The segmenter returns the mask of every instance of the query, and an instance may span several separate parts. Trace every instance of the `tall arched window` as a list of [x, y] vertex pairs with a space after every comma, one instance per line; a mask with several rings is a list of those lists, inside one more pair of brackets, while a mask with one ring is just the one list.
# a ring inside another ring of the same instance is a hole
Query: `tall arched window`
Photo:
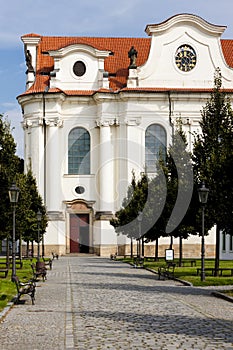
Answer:
[[165, 129], [160, 125], [158, 124], [152, 124], [146, 129], [145, 138], [145, 161], [146, 171], [149, 172], [156, 172], [156, 164], [160, 156], [162, 156], [165, 160], [166, 154], [166, 150], [167, 138]]
[[68, 137], [68, 174], [78, 174], [83, 175], [90, 174], [90, 136], [89, 132], [85, 129], [81, 127], [78, 127], [71, 130]]

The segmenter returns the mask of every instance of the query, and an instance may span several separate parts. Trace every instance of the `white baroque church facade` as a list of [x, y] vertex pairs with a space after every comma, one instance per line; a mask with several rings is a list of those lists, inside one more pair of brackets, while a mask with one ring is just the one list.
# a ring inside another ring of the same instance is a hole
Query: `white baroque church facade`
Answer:
[[[62, 254], [83, 252], [106, 256], [117, 251], [123, 254], [129, 254], [130, 244], [124, 236], [117, 236], [109, 221], [120, 207], [132, 178], [132, 170], [137, 176], [146, 169], [150, 172], [153, 167], [159, 148], [169, 146], [173, 127], [177, 118], [181, 118], [187, 137], [190, 151], [192, 147], [192, 131], [199, 131], [200, 112], [208, 99], [213, 88], [214, 73], [217, 68], [221, 69], [223, 87], [229, 95], [233, 92], [233, 40], [225, 40], [220, 38], [226, 27], [212, 24], [197, 16], [189, 14], [180, 14], [172, 17], [161, 23], [147, 25], [145, 30], [148, 36], [144, 38], [76, 37], [57, 37], [28, 34], [22, 36], [27, 64], [26, 81], [26, 91], [17, 97], [22, 109], [25, 146], [25, 172], [30, 166], [37, 180], [38, 188], [44, 200], [47, 210], [49, 222], [45, 238], [45, 254], [49, 254], [53, 251]], [[184, 256], [200, 256], [200, 237], [190, 237], [184, 245]], [[221, 242], [221, 258], [228, 258], [232, 256], [233, 246], [232, 238], [227, 236]], [[206, 256], [214, 256], [215, 236], [212, 232], [206, 239]], [[160, 240], [161, 256], [169, 245], [169, 240], [164, 238]], [[149, 246], [146, 255], [153, 254], [153, 247]], [[174, 250], [178, 253], [178, 244], [174, 239]]]

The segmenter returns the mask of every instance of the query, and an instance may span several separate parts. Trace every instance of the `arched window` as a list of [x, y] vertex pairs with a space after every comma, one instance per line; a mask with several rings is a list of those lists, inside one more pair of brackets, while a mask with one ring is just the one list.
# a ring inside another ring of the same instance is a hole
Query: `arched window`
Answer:
[[167, 138], [165, 129], [160, 125], [158, 124], [152, 124], [146, 129], [145, 138], [145, 161], [146, 171], [149, 172], [156, 172], [156, 164], [160, 156], [162, 156], [165, 160], [166, 154], [166, 150]]
[[78, 127], [71, 130], [68, 137], [68, 174], [78, 174], [83, 175], [90, 174], [90, 137], [89, 132], [85, 129], [81, 127]]

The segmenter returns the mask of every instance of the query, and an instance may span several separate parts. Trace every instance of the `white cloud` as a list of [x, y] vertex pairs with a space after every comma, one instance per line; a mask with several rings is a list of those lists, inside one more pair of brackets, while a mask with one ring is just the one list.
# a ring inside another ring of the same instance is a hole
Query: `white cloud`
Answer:
[[12, 109], [10, 108], [14, 109], [15, 107], [15, 103], [11, 102], [5, 102], [1, 103], [1, 106], [5, 107], [3, 108], [6, 109]]
[[196, 14], [212, 23], [229, 26], [225, 34], [229, 37], [233, 37], [233, 26], [232, 22], [233, 0], [198, 0], [194, 2], [168, 0], [119, 0], [115, 2], [107, 0], [89, 0], [88, 2], [73, 0], [66, 1], [62, 0], [33, 0], [33, 5], [31, 0], [9, 0], [1, 3], [0, 22], [0, 47], [18, 47], [22, 45], [20, 37], [24, 34], [33, 32], [44, 35], [57, 35], [120, 36], [145, 36], [144, 32], [145, 26], [149, 23], [157, 23], [165, 20], [169, 17], [178, 13], [186, 12]]

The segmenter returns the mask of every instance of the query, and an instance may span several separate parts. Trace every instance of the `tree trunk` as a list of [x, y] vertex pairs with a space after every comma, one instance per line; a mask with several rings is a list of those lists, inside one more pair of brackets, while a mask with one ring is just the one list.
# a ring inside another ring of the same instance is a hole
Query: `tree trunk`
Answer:
[[26, 245], [26, 256], [28, 259], [29, 255], [29, 240], [27, 240]]
[[156, 242], [155, 247], [155, 261], [158, 261], [158, 246], [159, 240], [157, 236], [155, 242]]
[[182, 265], [183, 252], [182, 237], [179, 237], [179, 267], [183, 266]]
[[218, 227], [218, 225], [216, 225], [216, 240], [215, 261], [215, 271], [214, 275], [217, 276], [219, 275], [219, 259], [220, 243], [220, 231]]
[[10, 261], [9, 257], [10, 255], [9, 243], [9, 239], [7, 236], [6, 247], [6, 262], [8, 269], [10, 265], [9, 263]]
[[170, 239], [170, 248], [168, 249], [172, 249], [173, 245], [173, 236], [171, 236]]
[[21, 262], [22, 259], [22, 236], [20, 232], [19, 241], [19, 258]]
[[31, 244], [32, 250], [32, 258], [34, 258], [34, 242], [32, 240]]
[[132, 259], [133, 257], [133, 239], [131, 236], [131, 243], [130, 247], [132, 247], [130, 249], [130, 254]]
[[44, 244], [44, 234], [42, 234], [42, 256], [44, 259], [45, 250], [44, 247], [45, 249]]

